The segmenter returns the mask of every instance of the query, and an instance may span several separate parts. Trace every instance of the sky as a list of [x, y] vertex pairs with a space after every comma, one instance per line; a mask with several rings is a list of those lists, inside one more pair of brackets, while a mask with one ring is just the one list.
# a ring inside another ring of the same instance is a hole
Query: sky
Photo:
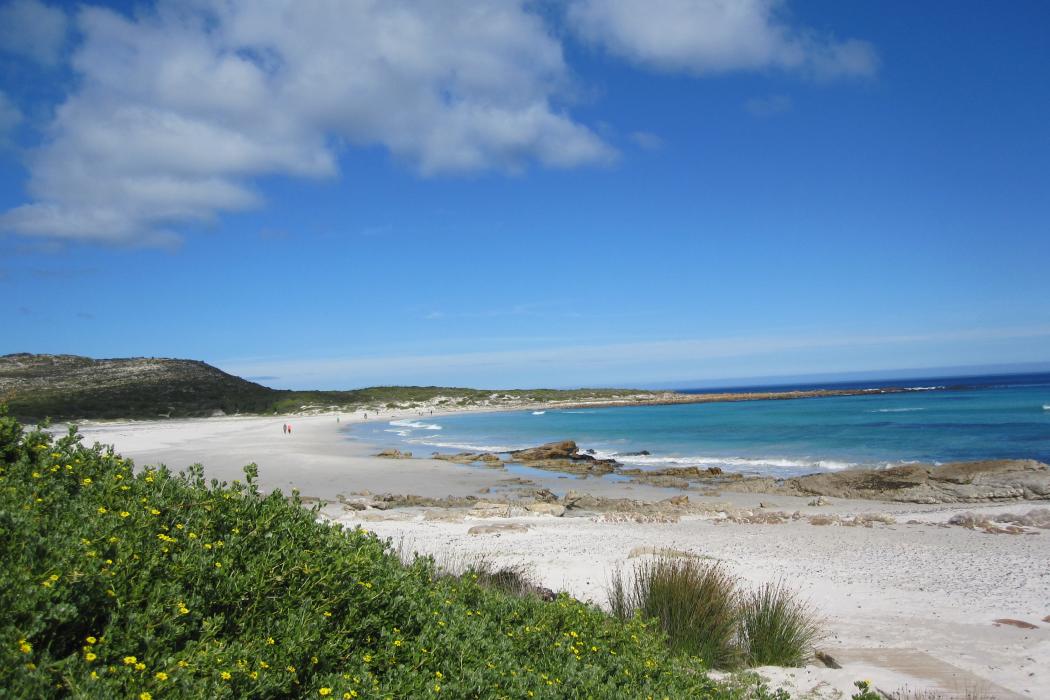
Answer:
[[678, 381], [1050, 362], [1050, 5], [1042, 1], [922, 3], [819, 0], [314, 1], [200, 0], [107, 3], [0, 0], [0, 295], [0, 351], [193, 358], [280, 388], [346, 388], [386, 383], [493, 387], [667, 385]]

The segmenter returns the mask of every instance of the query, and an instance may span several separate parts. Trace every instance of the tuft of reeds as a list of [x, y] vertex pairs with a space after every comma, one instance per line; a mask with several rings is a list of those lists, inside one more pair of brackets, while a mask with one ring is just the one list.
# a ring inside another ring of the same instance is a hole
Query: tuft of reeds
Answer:
[[609, 599], [612, 611], [618, 618], [627, 619], [636, 614], [655, 620], [667, 636], [669, 645], [675, 651], [698, 657], [709, 667], [730, 668], [737, 666], [741, 657], [737, 641], [738, 615], [738, 594], [735, 580], [721, 564], [688, 559], [657, 558], [637, 564], [628, 580], [621, 571], [614, 573], [609, 590]]
[[739, 611], [740, 615], [740, 643], [749, 665], [802, 666], [812, 654], [814, 643], [820, 638], [820, 628], [810, 608], [781, 582], [766, 584], [741, 596]]

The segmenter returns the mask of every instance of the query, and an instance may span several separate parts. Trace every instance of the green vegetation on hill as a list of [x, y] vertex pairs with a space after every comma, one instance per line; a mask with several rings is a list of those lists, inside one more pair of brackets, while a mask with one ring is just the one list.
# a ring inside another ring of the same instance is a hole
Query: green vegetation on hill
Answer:
[[276, 492], [263, 497], [254, 487], [255, 467], [247, 466], [245, 483], [205, 483], [200, 468], [179, 476], [162, 469], [133, 471], [132, 464], [102, 446], [84, 447], [73, 432], [58, 440], [43, 431], [27, 432], [0, 411], [0, 685], [11, 697], [216, 698], [528, 698], [713, 698], [770, 697], [763, 689], [721, 686], [706, 676], [697, 660], [670, 652], [658, 628], [637, 618], [622, 621], [564, 595], [551, 602], [492, 590], [474, 575], [449, 576], [425, 558], [406, 564], [372, 534], [317, 522], [316, 514]]
[[214, 412], [259, 414], [290, 413], [306, 409], [409, 408], [427, 401], [448, 408], [474, 406], [486, 402], [492, 403], [590, 400], [639, 393], [631, 390], [486, 390], [466, 388], [386, 386], [343, 391], [306, 391], [276, 390], [242, 379], [199, 361], [157, 358], [97, 359], [67, 355], [14, 354], [0, 357], [0, 400], [8, 404], [12, 414], [23, 419], [97, 419], [211, 416]]

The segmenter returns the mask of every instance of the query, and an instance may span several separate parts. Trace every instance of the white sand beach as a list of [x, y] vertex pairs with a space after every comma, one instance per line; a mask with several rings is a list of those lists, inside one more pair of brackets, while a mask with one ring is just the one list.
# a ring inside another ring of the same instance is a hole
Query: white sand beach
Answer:
[[[486, 534], [469, 534], [470, 527], [494, 522], [458, 512], [429, 513], [420, 508], [349, 510], [336, 497], [365, 491], [437, 497], [505, 493], [513, 486], [508, 471], [427, 459], [381, 459], [373, 456], [380, 447], [349, 439], [342, 429], [361, 415], [295, 417], [238, 417], [150, 422], [81, 424], [84, 441], [111, 444], [139, 466], [164, 464], [175, 470], [201, 462], [207, 476], [227, 480], [241, 477], [244, 464], [258, 463], [261, 489], [299, 489], [303, 496], [329, 501], [322, 514], [346, 525], [360, 525], [411, 550], [438, 555], [481, 555], [494, 563], [524, 564], [537, 584], [603, 604], [611, 570], [632, 564], [647, 551], [662, 547], [722, 561], [749, 586], [780, 580], [795, 588], [825, 621], [827, 636], [818, 647], [835, 657], [844, 668], [760, 669], [763, 675], [791, 689], [792, 696], [849, 698], [854, 680], [869, 679], [883, 691], [935, 689], [945, 698], [978, 692], [989, 698], [1050, 698], [1050, 530], [1033, 530], [1030, 534], [998, 535], [946, 524], [950, 516], [962, 512], [1021, 512], [1050, 504], [1029, 502], [990, 506], [934, 506], [842, 500], [820, 507], [795, 497], [726, 493], [716, 496], [609, 480], [565, 478], [553, 472], [530, 478], [534, 486], [562, 493], [570, 488], [596, 495], [654, 501], [685, 493], [693, 503], [711, 503], [709, 514], [683, 516], [676, 522], [614, 522], [600, 514], [583, 517], [514, 514], [497, 522], [525, 527]], [[889, 514], [896, 522], [854, 527], [812, 525], [805, 518], [776, 525], [730, 522], [725, 513], [756, 510], [761, 502], [769, 509], [805, 514]], [[994, 622], [1000, 619], [1023, 621], [1034, 629]], [[292, 425], [291, 436], [282, 432], [284, 422]]]

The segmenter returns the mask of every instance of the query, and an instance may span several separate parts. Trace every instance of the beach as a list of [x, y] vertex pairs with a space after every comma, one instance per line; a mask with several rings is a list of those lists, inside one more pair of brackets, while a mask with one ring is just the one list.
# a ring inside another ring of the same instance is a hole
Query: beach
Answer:
[[[605, 479], [568, 477], [553, 471], [530, 473], [526, 478], [503, 469], [430, 459], [388, 459], [374, 456], [385, 446], [348, 438], [344, 429], [363, 414], [239, 417], [120, 423], [83, 423], [80, 430], [85, 441], [108, 444], [140, 466], [164, 464], [175, 471], [200, 462], [207, 477], [223, 480], [242, 478], [245, 463], [258, 464], [260, 489], [299, 490], [304, 499], [324, 502], [321, 514], [333, 522], [366, 528], [406, 550], [442, 556], [481, 556], [496, 564], [524, 565], [536, 584], [602, 605], [611, 573], [659, 550], [721, 561], [748, 586], [783, 580], [824, 619], [827, 636], [817, 647], [834, 657], [844, 668], [759, 669], [773, 684], [785, 684], [794, 696], [813, 691], [816, 697], [849, 697], [853, 680], [868, 679], [885, 691], [935, 689], [946, 696], [979, 690], [986, 697], [1050, 697], [1050, 531], [1026, 528], [1022, 534], [999, 534], [948, 524], [958, 513], [1016, 513], [1049, 506], [1044, 502], [925, 505], [839, 499], [823, 504], [798, 496], [724, 492], [717, 494]], [[571, 489], [594, 497], [656, 502], [687, 495], [691, 509], [656, 518], [617, 517], [616, 513], [569, 512], [558, 518], [500, 504], [528, 490], [562, 494]], [[478, 503], [465, 508], [372, 507], [376, 493], [473, 499]], [[518, 526], [471, 534], [471, 528], [492, 524]], [[415, 417], [415, 411], [383, 415], [378, 420]], [[799, 514], [797, 518], [753, 517], [765, 513]], [[996, 620], [1017, 620], [1035, 627], [1027, 628]]]

